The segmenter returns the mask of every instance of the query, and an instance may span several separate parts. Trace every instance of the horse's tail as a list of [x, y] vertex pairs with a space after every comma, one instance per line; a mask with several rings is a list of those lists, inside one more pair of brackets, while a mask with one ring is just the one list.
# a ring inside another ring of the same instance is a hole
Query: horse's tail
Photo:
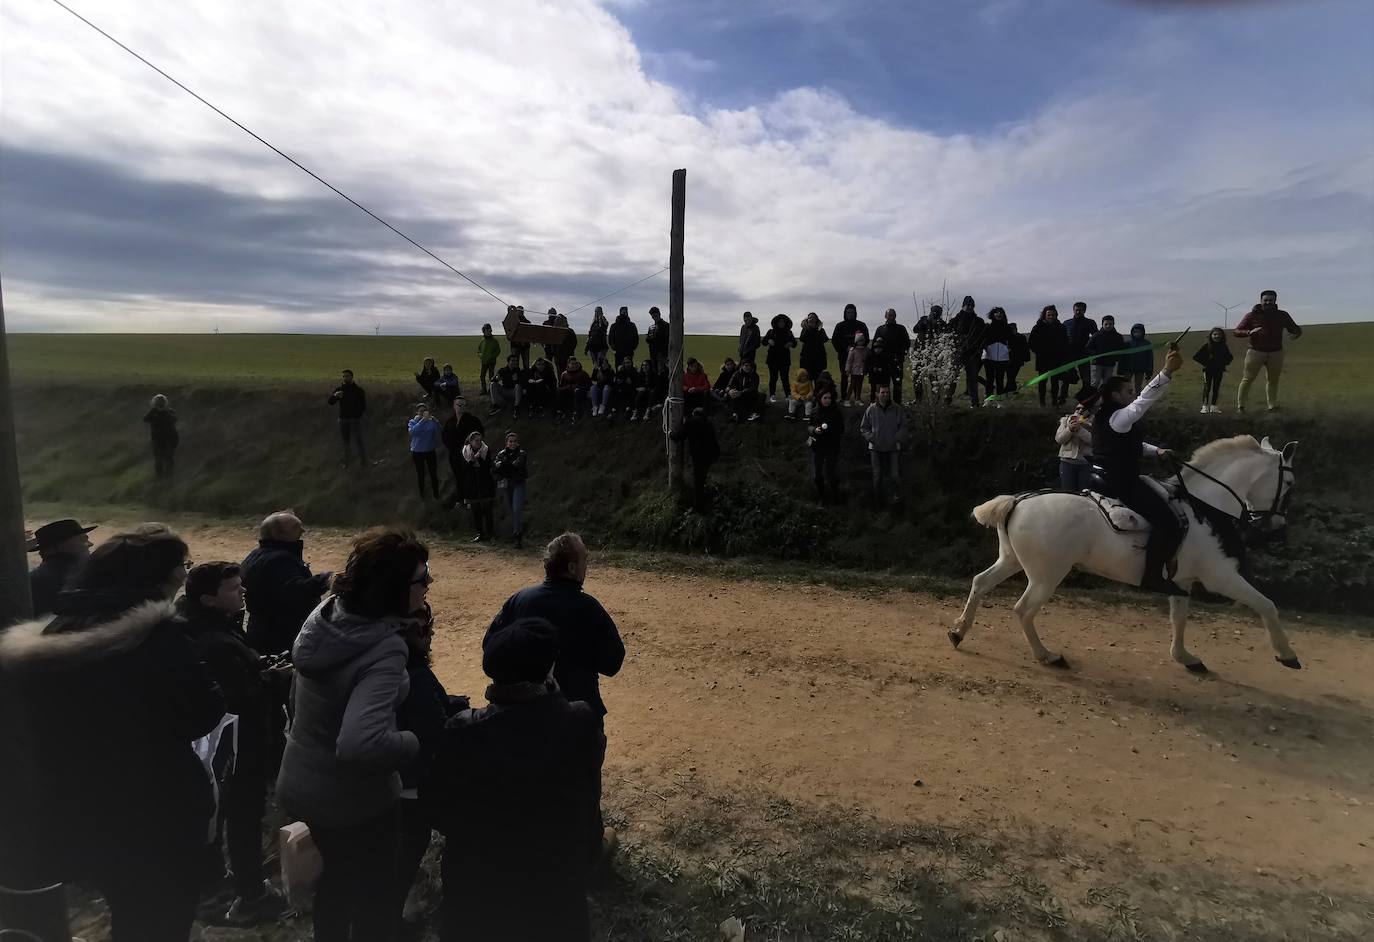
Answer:
[[1012, 495], [1001, 495], [979, 505], [973, 510], [973, 516], [980, 525], [991, 528], [1004, 526], [1007, 519], [1016, 502], [1016, 498]]

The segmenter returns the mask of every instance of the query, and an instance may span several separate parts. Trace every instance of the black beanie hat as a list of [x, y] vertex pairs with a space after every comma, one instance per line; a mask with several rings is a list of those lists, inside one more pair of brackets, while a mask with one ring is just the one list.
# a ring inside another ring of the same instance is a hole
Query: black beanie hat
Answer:
[[542, 682], [548, 675], [558, 654], [558, 631], [550, 622], [541, 618], [530, 617], [519, 619], [506, 627], [490, 633], [483, 640], [483, 671], [496, 683]]

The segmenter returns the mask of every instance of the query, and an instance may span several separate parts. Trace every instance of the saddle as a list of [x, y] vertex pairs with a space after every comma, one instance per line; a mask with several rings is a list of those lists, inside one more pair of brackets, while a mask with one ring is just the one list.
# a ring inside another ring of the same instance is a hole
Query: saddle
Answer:
[[[1151, 529], [1150, 524], [1139, 514], [1119, 499], [1107, 496], [1089, 489], [1081, 492], [1081, 496], [1093, 502], [1111, 527], [1118, 532], [1127, 533], [1146, 533]], [[1177, 517], [1182, 531], [1186, 532], [1189, 521], [1183, 502], [1178, 499], [1179, 495], [1162, 482], [1147, 476], [1142, 476], [1142, 480], [1164, 497]]]

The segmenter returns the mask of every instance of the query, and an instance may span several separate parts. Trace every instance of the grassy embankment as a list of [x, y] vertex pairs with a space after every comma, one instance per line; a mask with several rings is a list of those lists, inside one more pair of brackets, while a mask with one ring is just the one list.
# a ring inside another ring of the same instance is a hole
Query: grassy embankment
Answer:
[[[82, 505], [117, 504], [244, 518], [292, 505], [313, 522], [353, 527], [391, 520], [466, 534], [467, 517], [416, 497], [404, 426], [417, 391], [410, 377], [424, 353], [475, 353], [475, 339], [284, 336], [19, 335], [12, 338], [22, 475], [27, 502]], [[784, 558], [804, 577], [823, 570], [862, 570], [907, 579], [915, 571], [960, 582], [989, 563], [996, 539], [968, 520], [970, 506], [992, 495], [1051, 485], [1055, 474], [1054, 415], [1026, 396], [1002, 410], [969, 411], [957, 405], [922, 429], [904, 472], [905, 512], [871, 511], [857, 497], [866, 491], [867, 459], [857, 432], [859, 410], [849, 410], [843, 473], [853, 500], [841, 511], [814, 506], [803, 432], [774, 408], [757, 425], [719, 427], [725, 456], [718, 467], [716, 512], [706, 517], [684, 510], [665, 495], [662, 444], [656, 423], [590, 422], [575, 428], [501, 417], [492, 430], [517, 429], [533, 458], [529, 519], [531, 543], [569, 525], [581, 529], [599, 545], [627, 551], [683, 550], [720, 556]], [[1282, 414], [1196, 416], [1189, 374], [1163, 414], [1151, 418], [1151, 437], [1183, 450], [1215, 437], [1243, 432], [1303, 441], [1290, 545], [1255, 561], [1263, 583], [1281, 604], [1340, 609], [1369, 608], [1374, 534], [1364, 472], [1371, 457], [1374, 426], [1358, 413], [1374, 403], [1374, 385], [1363, 379], [1363, 351], [1374, 351], [1374, 324], [1311, 327], [1291, 354]], [[352, 366], [370, 393], [368, 440], [376, 465], [364, 474], [341, 472], [332, 411], [324, 404], [338, 364]], [[169, 394], [182, 420], [176, 481], [165, 485], [153, 482], [142, 413], [154, 391]], [[732, 338], [690, 337], [688, 352], [716, 363], [734, 346]], [[457, 357], [457, 370], [471, 386], [476, 364]]]

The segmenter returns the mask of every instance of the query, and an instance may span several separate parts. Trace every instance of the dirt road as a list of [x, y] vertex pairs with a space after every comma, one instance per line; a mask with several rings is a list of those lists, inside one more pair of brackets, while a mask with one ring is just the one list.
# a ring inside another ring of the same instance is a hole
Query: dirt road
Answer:
[[[1274, 664], [1258, 621], [1241, 610], [1196, 614], [1189, 645], [1216, 673], [1193, 677], [1168, 658], [1168, 626], [1163, 602], [1107, 606], [1056, 599], [1039, 618], [1045, 642], [1067, 654], [1073, 669], [1060, 672], [1034, 665], [1009, 610], [1014, 594], [996, 595], [958, 652], [943, 637], [959, 602], [903, 593], [857, 595], [819, 587], [739, 582], [599, 568], [593, 560], [587, 586], [619, 623], [629, 653], [619, 676], [602, 682], [608, 715], [607, 793], [642, 811], [644, 828], [704, 794], [765, 794], [802, 807], [837, 807], [883, 823], [934, 822], [969, 833], [1014, 832], [1052, 857], [1095, 859], [1095, 868], [1126, 881], [1139, 866], [1165, 876], [1153, 899], [1166, 909], [1192, 891], [1169, 885], [1171, 874], [1210, 873], [1220, 884], [1245, 887], [1248, 900], [1309, 893], [1364, 901], [1374, 893], [1374, 640], [1314, 617], [1286, 620], [1305, 670], [1294, 672]], [[449, 688], [481, 700], [480, 637], [506, 595], [542, 576], [534, 557], [439, 548], [432, 559], [436, 670]], [[195, 559], [241, 558], [251, 544], [248, 534], [216, 527], [187, 527]], [[306, 555], [318, 571], [341, 566], [347, 545], [341, 533], [311, 533]], [[1072, 897], [1072, 867], [1041, 876], [1057, 891]], [[1349, 932], [1370, 914], [1346, 907], [1334, 921]]]

